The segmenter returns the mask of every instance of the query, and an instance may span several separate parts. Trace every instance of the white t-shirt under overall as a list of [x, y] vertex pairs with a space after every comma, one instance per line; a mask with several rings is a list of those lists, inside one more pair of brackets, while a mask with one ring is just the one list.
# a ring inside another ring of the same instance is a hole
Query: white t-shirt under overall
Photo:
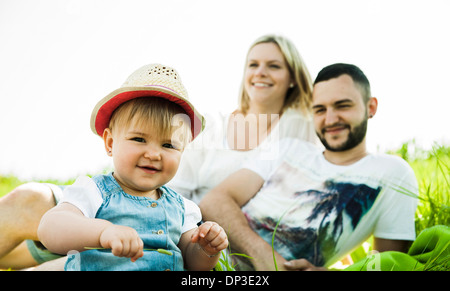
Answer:
[[372, 234], [378, 238], [396, 240], [415, 240], [414, 216], [418, 200], [407, 194], [417, 194], [417, 184], [414, 173], [407, 163], [398, 157], [382, 154], [370, 154], [350, 166], [341, 166], [330, 163], [324, 158], [323, 151], [312, 145], [295, 139], [280, 140], [280, 158], [262, 161], [257, 159], [247, 163], [243, 166], [260, 175], [266, 181], [261, 189], [242, 209], [251, 227], [270, 244], [276, 224], [281, 220], [276, 232], [275, 241], [275, 250], [288, 260], [303, 258], [318, 266], [330, 266], [362, 243]]

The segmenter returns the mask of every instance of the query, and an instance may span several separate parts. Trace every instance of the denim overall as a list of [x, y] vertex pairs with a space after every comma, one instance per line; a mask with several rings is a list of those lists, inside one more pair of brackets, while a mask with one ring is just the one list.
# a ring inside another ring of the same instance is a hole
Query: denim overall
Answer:
[[144, 243], [144, 248], [169, 250], [173, 254], [170, 255], [151, 250], [144, 250], [144, 256], [140, 258], [134, 263], [128, 258], [114, 256], [110, 249], [104, 250], [87, 250], [80, 253], [76, 252], [68, 254], [68, 259], [64, 270], [122, 270], [184, 270], [181, 252], [177, 245], [180, 239], [182, 226], [184, 219], [184, 203], [182, 197], [171, 189], [164, 186], [160, 188], [162, 195], [157, 201], [144, 197], [133, 196], [125, 193], [111, 174], [105, 175], [100, 175], [92, 178], [101, 192], [103, 199], [103, 203], [96, 214], [96, 218], [107, 220], [114, 224], [128, 226], [135, 229]]

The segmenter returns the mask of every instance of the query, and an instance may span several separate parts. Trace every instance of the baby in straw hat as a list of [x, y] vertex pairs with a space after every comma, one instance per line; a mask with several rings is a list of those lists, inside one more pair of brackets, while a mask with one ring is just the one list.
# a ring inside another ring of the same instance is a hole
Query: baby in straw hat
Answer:
[[45, 214], [38, 229], [39, 240], [52, 252], [63, 254], [70, 252], [65, 266], [65, 270], [182, 270], [186, 268], [193, 270], [211, 270], [219, 260], [218, 254], [229, 245], [223, 228], [211, 221], [197, 226], [201, 218], [199, 207], [164, 185], [173, 178], [178, 168], [184, 147], [204, 129], [204, 119], [189, 101], [186, 91], [177, 72], [172, 68], [157, 64], [142, 67], [133, 73], [122, 86], [98, 102], [92, 113], [91, 128], [94, 133], [102, 137], [107, 154], [113, 158], [115, 171], [110, 174], [78, 178], [75, 183], [64, 190], [64, 197], [60, 204]]

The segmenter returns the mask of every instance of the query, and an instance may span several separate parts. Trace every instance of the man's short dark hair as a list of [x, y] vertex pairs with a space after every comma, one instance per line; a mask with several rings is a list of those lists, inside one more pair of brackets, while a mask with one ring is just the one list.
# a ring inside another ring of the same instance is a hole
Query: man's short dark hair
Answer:
[[314, 86], [318, 83], [323, 81], [327, 81], [331, 79], [340, 77], [340, 76], [345, 74], [351, 77], [355, 84], [359, 85], [364, 101], [368, 102], [371, 97], [370, 83], [366, 76], [361, 69], [354, 65], [350, 64], [340, 63], [336, 63], [323, 68], [318, 74], [314, 82]]

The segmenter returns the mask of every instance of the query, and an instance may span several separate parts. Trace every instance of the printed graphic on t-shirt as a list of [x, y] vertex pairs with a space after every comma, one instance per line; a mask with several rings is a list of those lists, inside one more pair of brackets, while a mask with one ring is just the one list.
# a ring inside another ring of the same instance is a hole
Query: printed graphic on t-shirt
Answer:
[[379, 187], [375, 189], [363, 184], [339, 181], [339, 177], [323, 182], [313, 174], [291, 166], [285, 162], [277, 169], [254, 199], [250, 203], [243, 207], [243, 211], [251, 227], [268, 242], [271, 242], [275, 227], [279, 223], [274, 238], [274, 247], [286, 260], [304, 258], [317, 266], [322, 266], [338, 252], [337, 248], [339, 240], [348, 238], [364, 216], [372, 207], [382, 188]]

